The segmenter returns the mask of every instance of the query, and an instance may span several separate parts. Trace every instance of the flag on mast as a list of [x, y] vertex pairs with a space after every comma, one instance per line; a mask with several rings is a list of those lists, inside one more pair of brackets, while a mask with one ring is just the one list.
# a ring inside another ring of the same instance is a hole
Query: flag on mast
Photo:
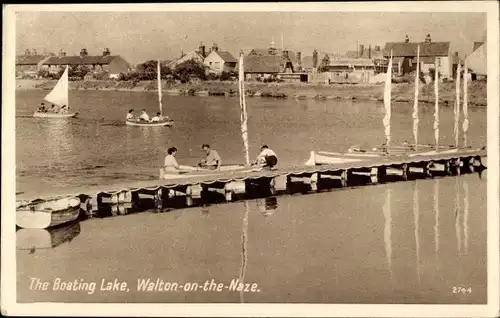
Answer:
[[[434, 86], [435, 102], [434, 123], [433, 127], [434, 129], [434, 135], [435, 141], [436, 151], [438, 151], [439, 145], [439, 92], [438, 88], [439, 78], [439, 71], [437, 67], [435, 71]], [[437, 58], [436, 61], [435, 65], [437, 65]]]
[[463, 102], [463, 111], [464, 117], [463, 124], [462, 128], [463, 128], [464, 147], [467, 147], [467, 133], [469, 124], [468, 115], [468, 71], [467, 58], [466, 56], [464, 63], [464, 68], [463, 89], [464, 93]]
[[160, 115], [162, 115], [162, 90], [161, 73], [161, 69], [160, 60], [158, 60], [157, 69], [157, 75], [158, 89], [159, 107], [160, 111]]
[[459, 126], [460, 104], [460, 79], [461, 67], [460, 62], [457, 66], [456, 79], [456, 98], [454, 108], [454, 129], [455, 143], [455, 147], [458, 148], [459, 142]]
[[419, 149], [418, 148], [418, 127], [419, 123], [418, 110], [418, 105], [419, 83], [419, 75], [420, 69], [419, 56], [420, 48], [421, 47], [417, 46], [417, 63], [415, 79], [415, 84], [414, 101], [414, 105], [412, 117], [413, 117], [413, 131], [415, 143], [415, 150]]
[[391, 137], [391, 125], [390, 127], [391, 119], [391, 92], [392, 70], [392, 63], [393, 53], [391, 49], [390, 59], [387, 70], [384, 91], [384, 97], [385, 115], [383, 119], [383, 123], [385, 128], [386, 147], [390, 147]]
[[250, 165], [249, 154], [248, 138], [247, 115], [246, 103], [245, 99], [244, 76], [244, 67], [243, 65], [244, 61], [244, 57], [243, 52], [240, 52], [239, 65], [239, 95], [240, 99], [241, 117], [241, 130], [243, 142], [244, 143], [245, 159], [246, 165]]

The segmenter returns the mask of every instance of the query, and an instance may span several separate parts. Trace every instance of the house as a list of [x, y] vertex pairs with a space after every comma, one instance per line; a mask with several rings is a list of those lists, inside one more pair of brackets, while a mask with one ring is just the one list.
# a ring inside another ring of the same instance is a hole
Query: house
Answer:
[[183, 63], [184, 62], [191, 60], [201, 63], [205, 62], [204, 61], [204, 56], [197, 49], [186, 54], [181, 53], [181, 57], [170, 62], [167, 66], [173, 69], [178, 65]]
[[472, 74], [474, 74], [472, 78], [482, 77], [486, 77], [487, 73], [487, 46], [486, 42], [485, 42], [478, 46], [476, 46], [477, 41], [474, 44], [474, 50], [467, 58], [467, 66], [471, 71]]
[[237, 61], [229, 52], [225, 51], [212, 50], [210, 54], [204, 59], [204, 64], [210, 68], [214, 73], [220, 74], [225, 71], [226, 72], [231, 72], [235, 71]]
[[375, 74], [375, 65], [372, 59], [357, 59], [331, 59], [328, 65], [322, 66], [322, 73], [326, 73], [326, 81], [329, 83], [368, 83]]
[[431, 68], [438, 68], [443, 78], [452, 78], [452, 59], [450, 47], [450, 42], [432, 42], [429, 35], [425, 42], [418, 43], [404, 42], [387, 42], [384, 51], [384, 57], [389, 58], [392, 50], [393, 57], [398, 63], [398, 68], [394, 70], [401, 75], [409, 73], [416, 70], [417, 58], [417, 47], [420, 46], [420, 61], [421, 65], [420, 70], [424, 73], [428, 73]]
[[34, 75], [41, 69], [44, 62], [50, 58], [50, 55], [38, 55], [34, 49], [32, 53], [30, 50], [26, 50], [24, 55], [20, 55], [16, 56], [16, 74], [20, 75], [23, 74], [30, 74]]
[[100, 72], [104, 71], [108, 73], [111, 78], [116, 77], [121, 73], [127, 73], [130, 69], [130, 64], [119, 55], [111, 55], [110, 49], [106, 48], [101, 55], [93, 56], [89, 56], [87, 50], [83, 48], [80, 52], [80, 56], [66, 56], [65, 52], [61, 50], [58, 56], [53, 56], [43, 62], [43, 67], [47, 69], [51, 73], [56, 73], [67, 65], [72, 67], [83, 66], [88, 67], [91, 72]]
[[273, 77], [277, 77], [279, 73], [288, 73], [293, 72], [293, 67], [290, 61], [286, 59], [281, 56], [275, 55], [267, 55], [263, 56], [255, 55], [249, 55], [244, 57], [244, 71], [246, 79], [258, 79], [256, 78], [264, 79]]

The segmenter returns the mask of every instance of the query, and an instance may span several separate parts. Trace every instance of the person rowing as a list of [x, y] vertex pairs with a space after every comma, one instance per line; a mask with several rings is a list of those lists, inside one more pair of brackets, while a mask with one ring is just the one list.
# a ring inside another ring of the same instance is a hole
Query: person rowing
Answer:
[[193, 167], [187, 166], [180, 166], [177, 161], [175, 157], [177, 153], [177, 148], [175, 147], [171, 147], [167, 149], [167, 154], [164, 161], [163, 172], [166, 173], [183, 173], [191, 171], [195, 171], [198, 169]]
[[265, 167], [272, 168], [277, 165], [278, 159], [276, 153], [270, 149], [269, 149], [267, 145], [263, 145], [261, 148], [261, 151], [256, 160], [254, 164], [261, 167]]
[[134, 109], [130, 109], [127, 114], [126, 116], [126, 120], [129, 121], [135, 121], [135, 118]]
[[144, 121], [149, 122], [150, 120], [149, 116], [148, 115], [145, 110], [146, 109], [142, 109], [141, 113], [142, 114], [138, 117], [140, 121]]
[[209, 147], [211, 146], [207, 144], [203, 144], [202, 149], [205, 153], [206, 154], [206, 158], [201, 161], [198, 165], [200, 167], [206, 169], [212, 170], [216, 170], [220, 169], [220, 168], [222, 161], [217, 151], [214, 150]]

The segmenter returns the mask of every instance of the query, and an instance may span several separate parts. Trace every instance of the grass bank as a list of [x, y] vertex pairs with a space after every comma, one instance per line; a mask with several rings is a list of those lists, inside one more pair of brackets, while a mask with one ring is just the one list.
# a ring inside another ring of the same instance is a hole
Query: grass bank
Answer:
[[[247, 95], [253, 97], [288, 98], [305, 99], [339, 99], [383, 101], [383, 84], [333, 84], [283, 83], [246, 82], [245, 86]], [[205, 81], [196, 83], [181, 83], [171, 84], [163, 83], [163, 90], [165, 94], [178, 95], [223, 96], [234, 96], [238, 94], [238, 82]], [[69, 84], [71, 90], [133, 91], [157, 91], [157, 81], [142, 81], [138, 82], [126, 81], [74, 81]], [[487, 102], [486, 87], [486, 82], [476, 81], [470, 83], [468, 100], [471, 106], [486, 106]], [[16, 80], [16, 90], [49, 90], [53, 88], [57, 81], [53, 80], [24, 80]], [[414, 84], [402, 83], [393, 85], [392, 100], [400, 102], [413, 102], [414, 94]], [[449, 82], [440, 84], [439, 91], [439, 97], [440, 103], [453, 104], [455, 99], [455, 83]], [[434, 103], [434, 84], [420, 85], [419, 101], [425, 103]]]

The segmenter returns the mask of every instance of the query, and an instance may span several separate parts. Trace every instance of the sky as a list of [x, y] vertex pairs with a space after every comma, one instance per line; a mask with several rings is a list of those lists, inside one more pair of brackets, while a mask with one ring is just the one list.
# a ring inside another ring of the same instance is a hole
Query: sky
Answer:
[[386, 42], [403, 41], [407, 33], [413, 43], [422, 41], [429, 32], [434, 42], [450, 41], [453, 52], [458, 51], [461, 56], [470, 53], [474, 41], [484, 41], [486, 34], [486, 13], [344, 12], [160, 12], [71, 12], [30, 11], [16, 13], [16, 54], [23, 54], [26, 49], [35, 49], [39, 52], [47, 51], [57, 53], [61, 48], [69, 55], [77, 55], [81, 48], [86, 48], [90, 55], [100, 55], [104, 48], [109, 48], [112, 55], [119, 54], [132, 64], [152, 59], [170, 60], [179, 57], [182, 50], [186, 53], [198, 48], [201, 41], [208, 49], [216, 42], [220, 51], [230, 51], [236, 58], [241, 49], [267, 48], [273, 39], [277, 48], [281, 48], [281, 37], [282, 31], [284, 47], [295, 52], [301, 51], [303, 56], [310, 56], [315, 48], [320, 52], [337, 53], [344, 53], [349, 50], [356, 50], [356, 43], [383, 47]]

